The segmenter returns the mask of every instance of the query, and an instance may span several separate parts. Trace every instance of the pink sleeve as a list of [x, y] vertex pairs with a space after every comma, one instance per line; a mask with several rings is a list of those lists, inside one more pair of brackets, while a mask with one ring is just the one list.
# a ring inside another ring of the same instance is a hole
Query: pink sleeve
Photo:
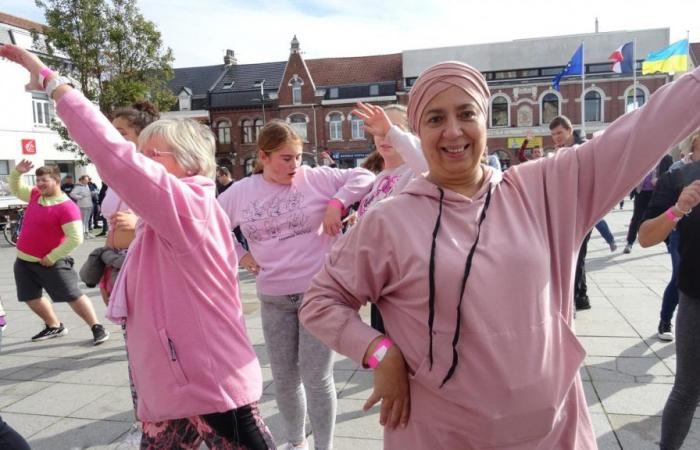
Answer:
[[323, 267], [313, 280], [305, 295], [299, 314], [300, 319], [306, 328], [320, 340], [333, 349], [361, 364], [367, 348], [372, 341], [381, 334], [362, 321], [358, 312], [360, 307], [379, 298], [383, 289], [389, 282], [392, 262], [389, 255], [395, 253], [383, 247], [387, 239], [381, 238], [381, 232], [386, 229], [379, 216], [371, 211], [367, 215], [334, 245], [326, 259]]
[[423, 154], [419, 138], [411, 133], [403, 130], [397, 126], [393, 125], [386, 137], [387, 140], [401, 156], [406, 164], [409, 166], [414, 174], [419, 175], [427, 171], [428, 169], [427, 163]]
[[359, 201], [371, 190], [375, 177], [372, 173], [367, 170], [361, 168], [347, 169], [336, 169], [324, 166], [308, 169], [305, 174], [309, 183], [317, 187], [322, 194], [327, 196], [329, 200], [335, 198], [341, 201], [346, 208]]
[[[238, 199], [240, 190], [245, 189], [248, 183], [245, 179], [235, 183], [225, 191], [218, 196], [217, 200], [228, 218], [231, 226], [231, 231], [241, 224]], [[238, 240], [234, 238], [234, 246], [238, 261], [248, 253], [248, 252]]]
[[62, 226], [68, 223], [77, 221], [81, 221], [81, 214], [79, 209], [75, 203], [70, 200], [67, 200], [61, 204], [60, 219], [60, 225]]
[[697, 112], [697, 105], [700, 101], [700, 68], [660, 88], [643, 107], [618, 119], [609, 126], [603, 134], [577, 147], [559, 150], [555, 156], [515, 167], [510, 178], [521, 178], [523, 187], [529, 191], [528, 196], [535, 200], [540, 194], [547, 205], [550, 222], [571, 221], [576, 231], [576, 236], [579, 240], [652, 169], [669, 149], [700, 127], [700, 116]]
[[100, 111], [77, 90], [72, 90], [61, 98], [57, 105], [57, 111], [69, 131], [71, 136], [95, 164], [101, 177], [131, 208], [135, 214], [154, 227], [157, 233], [182, 251], [198, 243], [206, 229], [200, 225], [209, 215], [212, 203], [207, 197], [213, 197], [213, 192], [209, 192], [201, 187], [186, 184], [166, 171], [163, 166], [136, 152], [134, 144], [125, 140]]

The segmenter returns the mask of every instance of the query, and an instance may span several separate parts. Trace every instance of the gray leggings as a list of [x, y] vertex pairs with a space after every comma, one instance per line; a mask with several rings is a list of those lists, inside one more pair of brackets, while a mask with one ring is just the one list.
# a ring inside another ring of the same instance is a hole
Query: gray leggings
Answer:
[[662, 419], [662, 426], [660, 446], [661, 450], [676, 450], [680, 449], [689, 431], [695, 410], [700, 400], [700, 299], [692, 298], [680, 292], [680, 298], [676, 322], [676, 345], [677, 367], [674, 385], [664, 408]]
[[333, 352], [301, 326], [298, 319], [298, 310], [304, 294], [277, 296], [259, 294], [263, 332], [275, 386], [276, 401], [284, 422], [287, 441], [296, 444], [301, 443], [305, 437], [306, 402], [308, 398], [309, 413], [316, 449], [324, 450], [332, 448], [336, 411], [336, 394], [333, 373]]

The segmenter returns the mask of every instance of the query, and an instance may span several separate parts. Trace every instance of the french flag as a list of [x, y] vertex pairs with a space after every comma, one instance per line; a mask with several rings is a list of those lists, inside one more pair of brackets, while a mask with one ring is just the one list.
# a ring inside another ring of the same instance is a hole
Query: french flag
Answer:
[[614, 51], [609, 57], [608, 59], [614, 62], [612, 66], [612, 71], [616, 73], [627, 74], [633, 73], [634, 67], [633, 42], [628, 42]]

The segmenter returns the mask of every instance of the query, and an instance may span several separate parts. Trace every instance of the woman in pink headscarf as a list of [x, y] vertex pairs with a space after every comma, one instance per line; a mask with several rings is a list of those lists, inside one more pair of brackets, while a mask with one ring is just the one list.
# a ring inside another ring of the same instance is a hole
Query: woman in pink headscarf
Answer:
[[[399, 194], [369, 212], [349, 234], [337, 242], [306, 295], [299, 315], [305, 327], [335, 350], [374, 370], [374, 390], [365, 407], [382, 400], [380, 421], [385, 426], [385, 449], [596, 449], [596, 444], [578, 371], [585, 353], [571, 329], [574, 270], [579, 246], [589, 229], [654, 166], [668, 148], [700, 126], [700, 117], [695, 110], [700, 97], [700, 68], [657, 91], [645, 106], [617, 120], [601, 136], [575, 148], [561, 149], [556, 155], [510, 169], [502, 176], [480, 162], [486, 146], [489, 91], [482, 74], [466, 64], [450, 62], [436, 65], [422, 73], [411, 90], [408, 108], [409, 123], [420, 139], [429, 170], [427, 175], [416, 178]], [[363, 323], [357, 310], [369, 301], [378, 306], [385, 321], [385, 336]]]

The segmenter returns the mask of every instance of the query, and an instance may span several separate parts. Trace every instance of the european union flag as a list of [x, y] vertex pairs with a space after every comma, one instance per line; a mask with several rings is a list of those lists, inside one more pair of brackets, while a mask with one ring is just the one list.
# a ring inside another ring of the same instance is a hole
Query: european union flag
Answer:
[[566, 76], [581, 75], [583, 74], [583, 43], [581, 43], [564, 69], [553, 79], [552, 84], [555, 90], [559, 91], [560, 89], [559, 85], [562, 78]]

